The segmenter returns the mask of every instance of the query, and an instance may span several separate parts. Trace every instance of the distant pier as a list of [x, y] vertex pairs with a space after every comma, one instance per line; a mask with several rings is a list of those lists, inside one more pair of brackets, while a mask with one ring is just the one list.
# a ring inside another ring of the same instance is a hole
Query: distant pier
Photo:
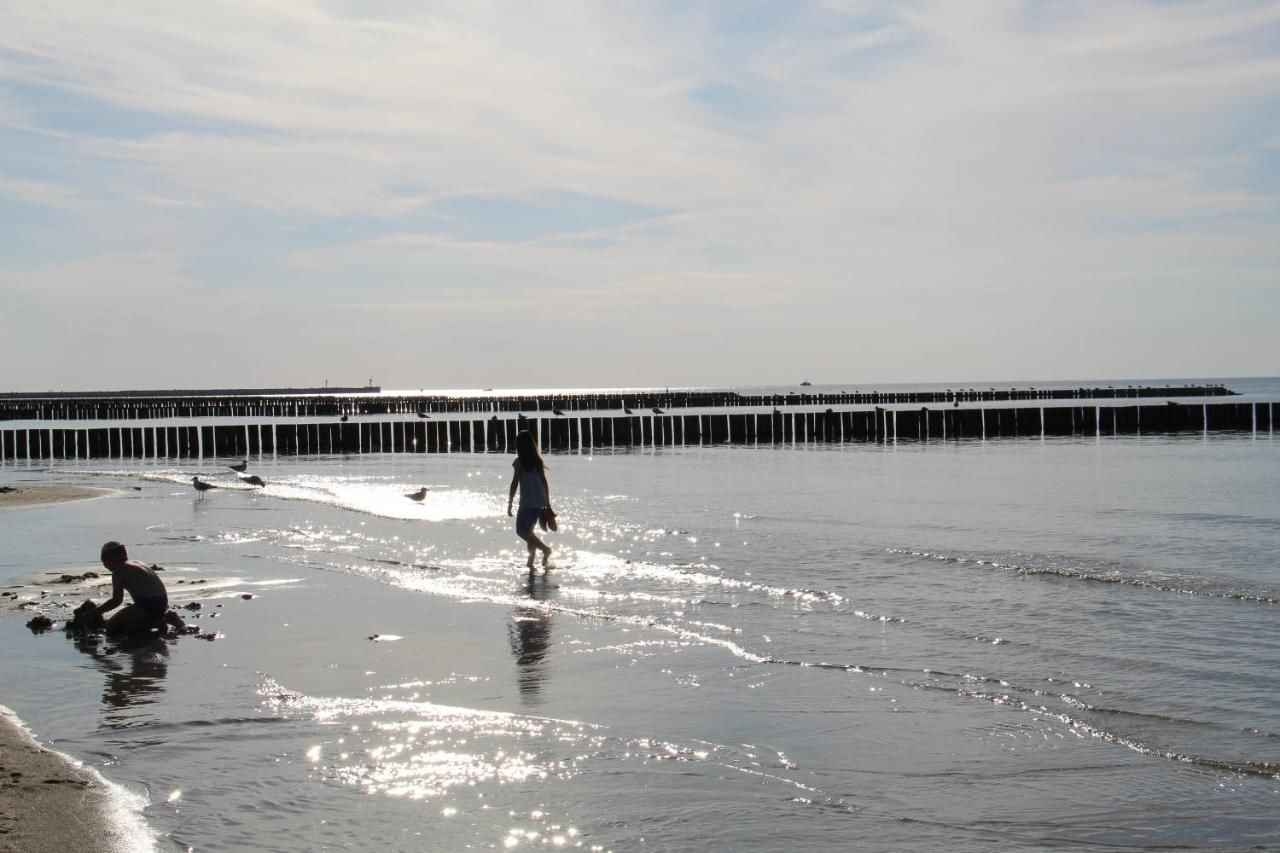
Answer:
[[1221, 385], [1187, 385], [1065, 388], [947, 389], [912, 392], [844, 391], [837, 393], [793, 393], [749, 396], [733, 391], [652, 391], [534, 395], [384, 395], [377, 386], [336, 389], [253, 389], [197, 391], [143, 391], [80, 393], [0, 393], [0, 421], [27, 420], [135, 420], [213, 417], [255, 417], [280, 418], [395, 415], [417, 413], [451, 415], [479, 412], [617, 412], [625, 410], [735, 408], [794, 406], [895, 406], [1047, 401], [1145, 399], [1161, 397], [1194, 398], [1231, 396], [1235, 393]]
[[[533, 431], [544, 451], [588, 452], [598, 449], [724, 445], [787, 446], [806, 444], [935, 442], [1069, 436], [1156, 435], [1227, 432], [1272, 435], [1279, 402], [1231, 402], [1227, 390], [1205, 385], [1198, 395], [1175, 389], [1182, 401], [1126, 402], [1127, 397], [1170, 396], [1166, 389], [1088, 389], [1095, 399], [1053, 397], [1047, 405], [1036, 405], [1035, 398], [970, 400], [961, 396], [941, 397], [948, 405], [910, 405], [899, 398], [927, 395], [836, 395], [789, 395], [747, 400], [720, 395], [625, 395], [633, 413], [622, 412], [622, 396], [596, 395], [523, 403], [524, 415], [516, 398], [471, 398], [437, 401], [441, 408], [429, 409], [425, 398], [376, 398], [387, 409], [370, 413], [343, 409], [370, 398], [338, 398], [331, 410], [275, 410], [276, 403], [243, 399], [210, 408], [217, 414], [175, 414], [175, 409], [138, 410], [117, 399], [98, 400], [96, 412], [113, 414], [72, 423], [51, 418], [0, 425], [0, 460], [250, 458], [270, 455], [512, 452], [519, 430]], [[481, 405], [512, 405], [516, 411], [485, 409], [487, 418], [471, 414]], [[575, 409], [574, 401], [594, 405]]]

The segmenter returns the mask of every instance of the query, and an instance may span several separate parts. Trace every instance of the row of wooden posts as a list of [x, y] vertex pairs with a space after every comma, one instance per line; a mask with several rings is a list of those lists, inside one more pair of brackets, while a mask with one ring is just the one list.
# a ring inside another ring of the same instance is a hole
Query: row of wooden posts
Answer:
[[31, 420], [141, 420], [195, 417], [260, 417], [274, 419], [298, 417], [378, 416], [421, 413], [425, 414], [578, 412], [615, 413], [630, 408], [649, 412], [652, 408], [728, 408], [794, 406], [876, 406], [964, 404], [1048, 400], [1106, 400], [1163, 397], [1193, 398], [1229, 396], [1235, 393], [1220, 385], [1059, 388], [953, 389], [904, 392], [859, 391], [832, 393], [793, 393], [747, 396], [733, 391], [663, 391], [501, 396], [380, 395], [363, 388], [358, 395], [345, 388], [331, 393], [290, 394], [285, 392], [187, 393], [134, 392], [131, 396], [91, 395], [34, 395], [0, 394], [0, 421]]
[[755, 413], [638, 415], [606, 417], [546, 417], [358, 422], [262, 423], [211, 425], [48, 427], [0, 430], [0, 459], [184, 458], [364, 453], [512, 452], [518, 431], [526, 429], [537, 435], [543, 451], [579, 451], [610, 448], [736, 444], [743, 445], [849, 442], [917, 442], [1047, 436], [1092, 436], [1224, 431], [1272, 433], [1278, 403], [1209, 403], [1171, 405], [1026, 407], [953, 409], [785, 411]]

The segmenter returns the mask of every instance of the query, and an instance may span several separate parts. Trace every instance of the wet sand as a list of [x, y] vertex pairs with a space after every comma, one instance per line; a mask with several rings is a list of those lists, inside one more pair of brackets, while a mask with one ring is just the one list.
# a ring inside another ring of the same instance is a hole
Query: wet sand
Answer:
[[[99, 774], [58, 753], [42, 748], [11, 710], [0, 705], [0, 817], [0, 851], [35, 853], [73, 849], [87, 851], [116, 851], [136, 847], [140, 839], [120, 825], [117, 793]], [[108, 489], [59, 485], [3, 486], [0, 492], [0, 511], [95, 498], [113, 493]], [[5, 609], [17, 609], [21, 599], [16, 596], [4, 598]]]
[[80, 486], [56, 485], [16, 485], [0, 484], [0, 511], [96, 498], [111, 494], [115, 490]]
[[153, 844], [138, 820], [130, 820], [120, 792], [104, 780], [98, 773], [40, 745], [10, 709], [0, 705], [0, 851], [19, 853], [61, 853], [68, 850], [85, 851], [115, 851], [151, 849]]
[[[155, 844], [136, 806], [129, 805], [130, 794], [106, 781], [99, 773], [62, 754], [42, 747], [12, 710], [0, 704], [0, 853], [51, 853], [65, 851], [152, 851]], [[104, 598], [110, 594], [110, 573], [88, 567], [70, 572], [40, 571], [9, 580], [0, 595], [0, 615], [47, 616], [54, 620], [54, 630], [60, 629], [75, 605], [87, 597]], [[176, 585], [175, 603], [221, 594], [229, 581], [218, 577], [197, 579], [194, 586]], [[108, 491], [54, 487], [64, 492], [89, 491], [97, 493]]]

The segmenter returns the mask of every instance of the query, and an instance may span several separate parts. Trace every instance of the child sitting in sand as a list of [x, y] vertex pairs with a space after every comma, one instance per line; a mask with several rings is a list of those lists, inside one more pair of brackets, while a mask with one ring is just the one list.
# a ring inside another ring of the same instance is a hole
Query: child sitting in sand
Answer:
[[168, 606], [167, 591], [163, 582], [152, 568], [128, 558], [126, 547], [119, 542], [109, 541], [101, 547], [101, 562], [112, 574], [112, 598], [99, 606], [89, 601], [76, 610], [75, 625], [91, 627], [102, 619], [102, 615], [118, 607], [123, 601], [124, 591], [128, 591], [134, 601], [108, 620], [105, 627], [109, 634], [126, 634], [168, 623], [182, 631], [186, 625]]

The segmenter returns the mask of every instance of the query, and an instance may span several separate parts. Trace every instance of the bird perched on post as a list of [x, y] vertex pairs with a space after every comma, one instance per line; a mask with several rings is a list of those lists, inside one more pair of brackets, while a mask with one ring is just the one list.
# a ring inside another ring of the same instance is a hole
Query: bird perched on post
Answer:
[[244, 460], [236, 464], [228, 465], [231, 470], [238, 472], [242, 472], [246, 471], [247, 467], [247, 460]]
[[203, 498], [205, 492], [212, 489], [218, 488], [216, 485], [204, 482], [199, 479], [198, 475], [192, 477], [193, 486]]
[[418, 491], [410, 493], [406, 493], [405, 496], [414, 501], [419, 502], [423, 501], [428, 492], [428, 487], [421, 487]]

